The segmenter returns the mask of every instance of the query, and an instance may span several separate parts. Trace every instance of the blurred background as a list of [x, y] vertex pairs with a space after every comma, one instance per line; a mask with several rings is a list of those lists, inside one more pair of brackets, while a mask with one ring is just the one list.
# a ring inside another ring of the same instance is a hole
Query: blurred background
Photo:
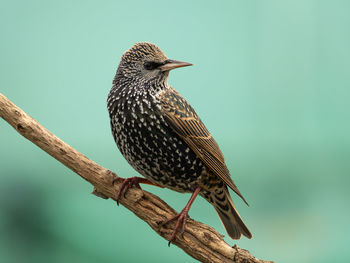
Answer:
[[[194, 107], [221, 147], [234, 180], [251, 206], [247, 207], [234, 195], [240, 213], [253, 234], [253, 239], [226, 240], [250, 251], [254, 256], [279, 262], [348, 262], [349, 229], [350, 137], [349, 91], [350, 77], [350, 1], [345, 1], [183, 1], [2, 1], [0, 12], [0, 91], [56, 135], [98, 163], [124, 177], [136, 176], [136, 172], [126, 162], [117, 149], [111, 135], [106, 107], [106, 98], [122, 53], [137, 41], [149, 41], [158, 45], [169, 58], [191, 62], [196, 66], [172, 71], [169, 81]], [[152, 231], [149, 226], [123, 207], [117, 207], [115, 202], [98, 198], [90, 194], [92, 186], [14, 131], [8, 124], [0, 119], [0, 262], [196, 262], [175, 246], [168, 248], [167, 242]], [[191, 217], [214, 227], [221, 233], [227, 235], [213, 208], [203, 199], [197, 198], [190, 212]], [[177, 210], [181, 210], [191, 196], [149, 186], [143, 186], [147, 190], [157, 194]]]

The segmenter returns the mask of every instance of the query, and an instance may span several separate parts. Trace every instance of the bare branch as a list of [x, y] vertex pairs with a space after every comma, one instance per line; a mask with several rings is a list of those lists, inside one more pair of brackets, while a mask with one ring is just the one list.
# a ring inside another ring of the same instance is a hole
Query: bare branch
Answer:
[[[106, 199], [110, 198], [115, 200], [116, 195], [120, 185], [117, 183], [113, 185], [112, 181], [117, 175], [91, 160], [67, 144], [51, 133], [0, 93], [0, 116], [12, 126], [15, 130], [73, 171], [89, 182], [94, 186], [93, 194]], [[189, 219], [185, 229], [184, 237], [177, 235], [174, 244], [181, 248], [188, 254], [199, 261], [207, 263], [238, 262], [267, 262], [254, 257], [246, 250], [242, 249], [237, 246], [232, 247], [225, 242], [220, 234], [210, 227], [199, 222]], [[169, 241], [175, 224], [173, 222], [161, 228], [160, 223], [175, 215], [176, 211], [170, 207], [158, 197], [148, 192], [140, 190], [136, 188], [131, 188], [127, 193], [125, 198], [120, 198], [120, 203], [148, 224], [156, 232]]]

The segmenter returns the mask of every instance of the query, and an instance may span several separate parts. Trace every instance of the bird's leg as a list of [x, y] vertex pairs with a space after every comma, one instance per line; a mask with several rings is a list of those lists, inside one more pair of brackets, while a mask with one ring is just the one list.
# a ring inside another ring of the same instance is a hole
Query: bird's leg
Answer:
[[150, 181], [150, 180], [141, 177], [137, 177], [135, 176], [133, 177], [127, 178], [123, 178], [117, 177], [114, 179], [113, 180], [113, 184], [117, 181], [122, 181], [122, 184], [121, 184], [118, 192], [116, 198], [117, 203], [119, 206], [119, 200], [122, 194], [123, 192], [125, 198], [125, 194], [129, 188], [133, 185], [135, 185], [138, 189], [142, 189], [141, 188], [139, 184], [141, 183], [143, 184], [147, 184], [163, 188], [163, 186], [157, 184]]
[[180, 230], [179, 234], [180, 233], [183, 237], [183, 235], [185, 228], [187, 218], [189, 218], [188, 213], [192, 204], [197, 196], [201, 190], [201, 188], [199, 185], [192, 194], [191, 198], [190, 199], [182, 211], [173, 217], [162, 223], [162, 226], [172, 221], [177, 220], [176, 224], [168, 244], [169, 247], [171, 243], [175, 238], [176, 233]]

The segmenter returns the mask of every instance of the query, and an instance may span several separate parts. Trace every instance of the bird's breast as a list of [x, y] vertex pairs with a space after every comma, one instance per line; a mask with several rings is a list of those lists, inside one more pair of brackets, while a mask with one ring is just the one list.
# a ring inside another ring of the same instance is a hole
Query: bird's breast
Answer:
[[123, 155], [130, 164], [139, 172], [146, 177], [164, 186], [180, 191], [190, 191], [193, 187], [192, 185], [201, 174], [204, 166], [202, 162], [183, 140], [170, 128], [161, 113], [161, 106], [156, 96], [140, 94], [140, 96], [121, 96], [109, 104], [115, 106], [110, 108], [110, 112], [112, 132], [117, 145]]

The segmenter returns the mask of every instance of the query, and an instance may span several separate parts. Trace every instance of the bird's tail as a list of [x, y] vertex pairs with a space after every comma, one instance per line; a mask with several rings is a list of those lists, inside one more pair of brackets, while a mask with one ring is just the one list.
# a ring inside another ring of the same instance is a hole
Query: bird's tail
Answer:
[[243, 222], [231, 198], [227, 188], [221, 188], [216, 190], [211, 193], [209, 198], [207, 198], [209, 202], [213, 205], [221, 220], [229, 236], [233, 239], [240, 239], [241, 235], [242, 234], [248, 238], [252, 238], [252, 235], [249, 230]]

